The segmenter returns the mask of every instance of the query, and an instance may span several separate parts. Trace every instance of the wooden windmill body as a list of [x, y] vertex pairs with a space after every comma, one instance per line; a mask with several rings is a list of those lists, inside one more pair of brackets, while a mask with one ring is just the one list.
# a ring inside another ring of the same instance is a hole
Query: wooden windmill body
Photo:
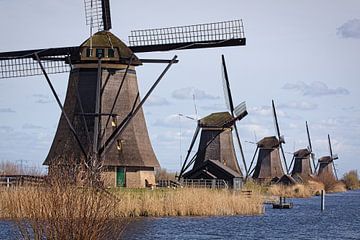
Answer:
[[290, 169], [293, 162], [294, 163], [293, 170], [292, 168], [291, 175], [299, 182], [306, 182], [311, 179], [313, 178], [313, 172], [311, 166], [311, 161], [313, 162], [314, 170], [315, 168], [315, 164], [314, 159], [315, 155], [313, 152], [308, 124], [306, 121], [306, 129], [308, 140], [308, 147], [303, 149], [300, 149], [294, 153], [292, 162], [290, 164]]
[[[129, 41], [129, 46], [110, 32], [111, 26], [110, 7], [109, 0], [85, 0], [86, 17], [91, 29], [98, 27], [99, 31], [94, 34], [81, 45], [73, 47], [40, 49], [0, 53], [0, 78], [24, 77], [38, 75], [44, 75], [60, 108], [62, 113], [52, 145], [44, 164], [49, 166], [49, 175], [55, 175], [61, 173], [66, 178], [77, 178], [75, 168], [82, 165], [92, 173], [101, 172], [101, 181], [107, 186], [143, 187], [147, 185], [155, 184], [154, 170], [159, 164], [150, 142], [142, 106], [172, 64], [177, 62], [176, 55], [172, 60], [154, 59], [138, 59], [134, 53], [145, 52], [164, 51], [201, 48], [245, 45], [245, 39], [241, 20], [186, 26], [132, 31]], [[168, 64], [153, 85], [144, 96], [140, 99], [135, 67], [146, 63]], [[68, 87], [64, 104], [61, 103], [48, 75], [70, 71]], [[68, 173], [64, 175], [64, 167]]]
[[[283, 135], [281, 137], [275, 106], [274, 101], [272, 101], [272, 108], [276, 132], [278, 136], [273, 136], [265, 137], [255, 144], [257, 145], [253, 159], [250, 165], [250, 169], [257, 155], [257, 160], [254, 168], [250, 171], [248, 175], [252, 173], [252, 178], [258, 181], [265, 182], [276, 182], [281, 179], [284, 175], [288, 173], [288, 168], [282, 144], [285, 143]], [[282, 155], [286, 168], [286, 172], [284, 172], [282, 165], [281, 155]], [[285, 176], [285, 179], [293, 181], [293, 179], [289, 176]]]
[[275, 136], [269, 136], [271, 137], [266, 137], [261, 140], [257, 143], [258, 150], [258, 154], [257, 161], [252, 178], [261, 181], [271, 181], [274, 179], [280, 179], [284, 174], [283, 168], [281, 162], [280, 152], [279, 141]]
[[[182, 175], [184, 179], [222, 179], [231, 183], [233, 178], [242, 178], [243, 176], [237, 160], [232, 137], [233, 124], [234, 124], [231, 114], [227, 112], [220, 112], [216, 113], [213, 113], [199, 120], [198, 126], [201, 130], [199, 145], [192, 169]], [[227, 123], [231, 122], [231, 124]]]
[[337, 154], [333, 154], [331, 141], [330, 139], [330, 135], [328, 135], [328, 142], [330, 155], [328, 156], [324, 156], [318, 159], [318, 166], [317, 175], [320, 180], [329, 178], [331, 179], [338, 180], [337, 172], [336, 170], [334, 161], [338, 159], [338, 155]]
[[[224, 88], [224, 95], [226, 104], [230, 112], [221, 112], [213, 113], [199, 120], [196, 130], [189, 149], [178, 178], [179, 180], [184, 179], [214, 179], [223, 180], [236, 189], [244, 176], [237, 160], [233, 139], [233, 132], [235, 132], [244, 166], [245, 172], [247, 172], [247, 168], [243, 153], [239, 134], [236, 125], [236, 121], [242, 120], [247, 114], [246, 105], [245, 101], [234, 107], [224, 55], [222, 55], [222, 67], [224, 76], [223, 80]], [[189, 162], [188, 160], [192, 149], [200, 131], [201, 131], [199, 144], [197, 152]], [[187, 170], [191, 167], [192, 165], [192, 170]]]

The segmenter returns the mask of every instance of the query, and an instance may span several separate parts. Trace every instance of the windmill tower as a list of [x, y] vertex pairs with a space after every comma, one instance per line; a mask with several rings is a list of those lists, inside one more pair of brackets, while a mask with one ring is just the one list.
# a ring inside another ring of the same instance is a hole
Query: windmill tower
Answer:
[[330, 156], [325, 156], [321, 157], [318, 161], [318, 169], [317, 176], [320, 178], [325, 177], [329, 177], [338, 180], [338, 178], [336, 168], [334, 163], [335, 162], [333, 161], [338, 159], [338, 155], [337, 154], [333, 154], [332, 149], [331, 141], [330, 139], [330, 135], [328, 135], [328, 140]]
[[[177, 27], [132, 31], [129, 37], [129, 47], [109, 31], [112, 27], [110, 13], [110, 5], [109, 0], [85, 0], [86, 18], [87, 22], [90, 27], [90, 37], [79, 46], [62, 48], [53, 48], [0, 53], [0, 78], [26, 77], [43, 74], [62, 112], [54, 140], [44, 164], [49, 166], [49, 175], [58, 173], [59, 166], [66, 168], [69, 172], [66, 177], [71, 178], [75, 173], [70, 173], [74, 166], [83, 165], [90, 173], [95, 182], [99, 182], [100, 176], [105, 185], [112, 186], [145, 187], [145, 183], [154, 184], [154, 168], [158, 167], [159, 163], [152, 148], [148, 134], [142, 106], [172, 64], [177, 62], [176, 55], [172, 60], [140, 59], [136, 57], [134, 53], [201, 48], [245, 45], [245, 37], [241, 20]], [[167, 66], [144, 97], [140, 99], [135, 68], [146, 63], [165, 63]], [[70, 71], [67, 91], [64, 106], [60, 101], [48, 75]], [[97, 28], [98, 32], [92, 34], [93, 28]]]
[[[213, 113], [199, 120], [198, 125], [196, 130], [187, 155], [179, 175], [179, 178], [190, 179], [224, 179], [232, 185], [232, 180], [235, 178], [242, 178], [243, 176], [240, 167], [238, 163], [234, 146], [232, 132], [235, 130], [240, 148], [242, 150], [240, 139], [236, 126], [236, 121], [240, 120], [247, 115], [246, 104], [243, 102], [234, 108], [227, 71], [224, 56], [222, 56], [222, 62], [224, 77], [224, 82], [225, 100], [230, 112], [221, 112]], [[200, 131], [201, 131], [199, 144], [197, 152], [189, 162], [190, 153]], [[188, 171], [191, 165], [193, 165], [192, 170]], [[247, 168], [245, 163], [244, 167]]]
[[307, 121], [306, 124], [306, 128], [308, 140], [308, 147], [304, 149], [300, 149], [294, 153], [293, 158], [290, 164], [290, 169], [292, 165], [294, 162], [293, 170], [292, 168], [291, 174], [295, 179], [299, 179], [299, 177], [302, 182], [309, 180], [311, 177], [313, 173], [311, 167], [311, 163], [310, 161], [312, 160], [315, 170], [315, 165], [314, 160], [315, 156], [312, 150], [312, 146], [311, 141], [308, 125]]
[[284, 174], [284, 172], [281, 161], [280, 150], [288, 173], [288, 169], [284, 152], [282, 145], [285, 141], [283, 136], [281, 136], [274, 102], [272, 99], [272, 107], [275, 125], [275, 129], [278, 137], [274, 136], [266, 137], [261, 140], [257, 143], [257, 147], [255, 151], [254, 156], [250, 165], [249, 170], [252, 167], [254, 160], [257, 154], [257, 161], [255, 167], [250, 171], [248, 175], [251, 175], [253, 172], [252, 178], [261, 181], [275, 181], [281, 178]]

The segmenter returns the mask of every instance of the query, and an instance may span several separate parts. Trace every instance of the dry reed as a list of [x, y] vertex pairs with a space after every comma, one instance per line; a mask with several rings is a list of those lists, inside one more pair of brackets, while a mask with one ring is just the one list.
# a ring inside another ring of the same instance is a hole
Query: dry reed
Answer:
[[271, 185], [268, 189], [268, 194], [285, 197], [292, 198], [307, 198], [313, 196], [317, 194], [323, 189], [324, 189], [324, 185], [321, 183], [314, 181], [309, 181], [308, 183], [304, 184], [297, 184], [289, 186], [279, 184], [277, 185]]
[[23, 239], [89, 239], [115, 239], [119, 238], [123, 229], [126, 224], [126, 218], [118, 219], [113, 212], [115, 201], [98, 192], [88, 189], [82, 189], [66, 186], [55, 186], [51, 187], [26, 187], [20, 188], [0, 189], [1, 194], [0, 201], [0, 217], [15, 220]]
[[263, 197], [259, 194], [253, 194], [249, 196], [243, 195], [239, 192], [224, 190], [198, 189], [185, 188], [181, 189], [168, 189], [151, 191], [147, 190], [143, 191], [119, 191], [115, 194], [121, 199], [116, 208], [116, 214], [119, 216], [131, 217], [138, 216], [199, 216], [222, 215], [250, 215], [261, 214], [263, 209]]

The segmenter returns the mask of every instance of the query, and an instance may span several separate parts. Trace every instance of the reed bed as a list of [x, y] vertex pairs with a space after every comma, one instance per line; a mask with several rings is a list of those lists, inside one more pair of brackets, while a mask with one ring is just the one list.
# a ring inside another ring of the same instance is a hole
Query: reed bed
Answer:
[[322, 183], [314, 181], [309, 181], [308, 183], [304, 184], [297, 184], [289, 186], [281, 185], [281, 184], [269, 186], [267, 193], [271, 195], [286, 197], [291, 198], [308, 198], [312, 196], [316, 195], [321, 192], [320, 191], [324, 189], [324, 185]]
[[63, 186], [55, 186], [51, 187], [24, 187], [20, 188], [0, 189], [0, 218], [5, 218], [14, 220], [24, 240], [25, 239], [60, 239], [64, 240], [71, 239], [118, 239], [127, 223], [127, 218], [117, 218], [113, 212], [116, 202], [112, 199], [96, 191], [89, 189], [81, 189], [73, 187]]
[[127, 217], [150, 216], [154, 217], [163, 216], [197, 216], [242, 215], [257, 215], [263, 213], [263, 197], [259, 194], [254, 194], [246, 196], [238, 192], [226, 190], [199, 189], [189, 188], [184, 188], [182, 189], [161, 189], [152, 191], [148, 190], [142, 191], [117, 191], [116, 194], [121, 201], [116, 206], [115, 212], [117, 216]]

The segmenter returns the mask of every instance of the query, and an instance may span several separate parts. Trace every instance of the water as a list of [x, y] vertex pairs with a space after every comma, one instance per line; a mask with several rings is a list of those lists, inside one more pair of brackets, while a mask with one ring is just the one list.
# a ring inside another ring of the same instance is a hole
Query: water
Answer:
[[[345, 193], [331, 194], [326, 195], [325, 208], [324, 212], [320, 212], [320, 197], [314, 197], [310, 199], [293, 199], [294, 208], [289, 210], [272, 209], [270, 205], [266, 206], [265, 214], [260, 216], [240, 216], [218, 217], [178, 217], [156, 218], [139, 218], [130, 223], [123, 235], [123, 239], [169, 239], [173, 240], [178, 239], [340, 239], [360, 239], [360, 191], [350, 191]], [[6, 240], [19, 239], [19, 236], [12, 222], [8, 221], [0, 221], [0, 240]]]
[[293, 199], [294, 206], [293, 209], [272, 209], [272, 206], [266, 205], [265, 214], [260, 216], [241, 216], [219, 217], [189, 217], [153, 218], [139, 219], [130, 224], [124, 234], [124, 239], [190, 239], [360, 239], [360, 191], [350, 191], [345, 193], [331, 194], [326, 195], [325, 206], [325, 212], [320, 212], [320, 197], [314, 197], [310, 199]]

